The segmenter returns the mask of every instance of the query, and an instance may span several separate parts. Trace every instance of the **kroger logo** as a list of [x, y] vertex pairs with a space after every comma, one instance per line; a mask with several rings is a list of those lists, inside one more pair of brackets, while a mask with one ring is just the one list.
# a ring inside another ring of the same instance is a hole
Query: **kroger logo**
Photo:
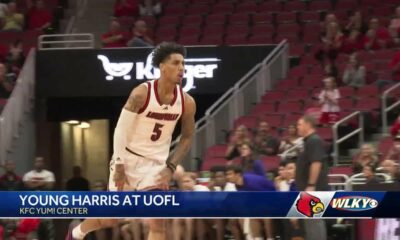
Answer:
[[378, 201], [374, 199], [368, 197], [360, 196], [345, 196], [347, 197], [342, 197], [333, 199], [330, 205], [334, 208], [338, 210], [351, 211], [364, 211], [376, 208], [378, 205]]
[[[147, 56], [146, 62], [139, 61], [137, 62], [111, 62], [107, 56], [103, 55], [97, 55], [97, 57], [102, 63], [104, 70], [108, 75], [106, 76], [106, 80], [111, 81], [117, 78], [122, 78], [125, 80], [131, 80], [131, 72], [135, 66], [135, 78], [138, 80], [143, 80], [156, 79], [160, 77], [160, 73], [159, 69], [152, 66], [152, 58], [153, 52]], [[186, 79], [186, 83], [183, 89], [186, 92], [194, 88], [195, 88], [194, 79], [213, 78], [214, 76], [214, 70], [218, 68], [218, 63], [222, 60], [215, 58], [186, 58], [185, 61], [185, 69], [184, 78]]]

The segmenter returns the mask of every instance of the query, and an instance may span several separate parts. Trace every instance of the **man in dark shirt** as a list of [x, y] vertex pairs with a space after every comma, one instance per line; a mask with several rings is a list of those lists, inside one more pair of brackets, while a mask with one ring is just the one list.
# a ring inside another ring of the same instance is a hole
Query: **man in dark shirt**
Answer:
[[[299, 191], [325, 191], [329, 190], [328, 185], [328, 178], [327, 180], [328, 170], [327, 155], [323, 142], [316, 132], [316, 120], [310, 116], [304, 116], [298, 120], [297, 126], [299, 135], [304, 138], [304, 150], [299, 154], [296, 165], [296, 186]], [[310, 240], [326, 240], [327, 235], [325, 222], [321, 219], [304, 220], [305, 233], [306, 235], [305, 239]]]
[[73, 177], [67, 181], [66, 188], [67, 191], [89, 191], [90, 189], [89, 185], [89, 181], [85, 178], [81, 176], [81, 168], [78, 166], [74, 166], [73, 169]]
[[250, 173], [243, 173], [243, 171], [240, 166], [231, 165], [227, 167], [226, 171], [226, 175], [227, 181], [235, 184], [238, 191], [275, 191], [275, 188], [273, 182], [269, 180], [265, 177], [257, 175]]
[[265, 121], [261, 121], [259, 124], [256, 135], [254, 139], [254, 145], [255, 149], [259, 154], [272, 155], [276, 155], [279, 149], [279, 145], [280, 143], [278, 139], [271, 135], [271, 132], [269, 124]]
[[23, 190], [23, 185], [22, 178], [15, 173], [15, 164], [11, 161], [6, 160], [4, 167], [5, 171], [6, 171], [4, 175], [0, 177], [0, 190], [7, 191], [18, 191]]

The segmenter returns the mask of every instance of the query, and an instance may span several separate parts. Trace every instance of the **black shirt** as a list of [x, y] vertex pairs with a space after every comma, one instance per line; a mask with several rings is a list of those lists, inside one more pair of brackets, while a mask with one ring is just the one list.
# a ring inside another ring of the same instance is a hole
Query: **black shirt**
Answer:
[[73, 177], [67, 182], [66, 186], [66, 190], [71, 191], [89, 191], [90, 189], [89, 185], [89, 181], [86, 179], [82, 177]]
[[315, 187], [315, 191], [325, 191], [329, 190], [328, 183], [328, 172], [327, 153], [326, 153], [323, 140], [315, 133], [314, 133], [304, 138], [304, 150], [299, 155], [297, 160], [296, 169], [296, 185], [298, 190], [302, 191], [306, 189], [308, 184], [310, 173], [310, 167], [311, 163], [318, 161], [322, 163], [321, 170], [317, 181]]

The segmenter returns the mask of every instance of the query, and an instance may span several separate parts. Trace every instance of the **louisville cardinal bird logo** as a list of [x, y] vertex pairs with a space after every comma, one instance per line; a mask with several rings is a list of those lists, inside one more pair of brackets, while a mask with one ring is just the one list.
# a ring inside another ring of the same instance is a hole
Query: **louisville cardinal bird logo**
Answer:
[[300, 193], [300, 197], [297, 201], [296, 205], [297, 209], [297, 211], [304, 215], [308, 217], [312, 217], [315, 215], [313, 214], [318, 214], [324, 211], [324, 205], [321, 201], [320, 199], [305, 192]]

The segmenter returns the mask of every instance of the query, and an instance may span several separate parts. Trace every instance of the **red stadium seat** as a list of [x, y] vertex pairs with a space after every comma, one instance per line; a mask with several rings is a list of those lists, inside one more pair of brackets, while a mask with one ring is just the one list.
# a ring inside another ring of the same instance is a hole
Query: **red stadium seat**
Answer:
[[298, 79], [302, 77], [307, 74], [308, 74], [308, 66], [304, 65], [300, 65], [298, 66], [293, 68], [289, 70], [288, 75], [288, 77], [294, 79]]
[[285, 113], [298, 113], [302, 112], [302, 103], [298, 101], [289, 101], [285, 102], [280, 102], [277, 112], [280, 113], [284, 114]]
[[277, 156], [262, 156], [261, 159], [263, 163], [266, 170], [267, 171], [272, 171], [278, 169], [281, 158]]
[[269, 44], [273, 43], [273, 36], [271, 35], [266, 34], [263, 34], [259, 35], [254, 35], [250, 37], [247, 43], [250, 44]]
[[288, 1], [290, 2], [285, 2], [285, 3], [284, 7], [285, 11], [305, 11], [306, 9], [306, 3], [302, 1]]
[[277, 90], [273, 91], [271, 91], [267, 92], [264, 96], [263, 95], [261, 101], [264, 102], [275, 102], [279, 101], [285, 97], [286, 96], [286, 92]]
[[296, 79], [285, 79], [287, 80], [282, 80], [277, 83], [275, 87], [275, 89], [282, 90], [286, 91], [287, 90], [297, 87], [298, 87], [298, 80]]
[[290, 125], [298, 123], [296, 122], [304, 115], [301, 113], [289, 113], [291, 114], [286, 114], [286, 115], [283, 122], [282, 126], [284, 127], [288, 127]]
[[294, 12], [281, 12], [276, 15], [276, 22], [280, 24], [283, 23], [292, 23], [297, 21], [297, 14]]
[[299, 37], [297, 33], [292, 33], [288, 32], [290, 33], [278, 33], [278, 35], [274, 38], [275, 43], [279, 43], [284, 40], [286, 40], [290, 43], [295, 43], [299, 41]]
[[212, 11], [213, 13], [217, 13], [222, 14], [220, 13], [229, 14], [234, 12], [234, 7], [233, 3], [227, 2], [222, 2], [213, 6]]
[[288, 91], [287, 96], [286, 94], [285, 100], [296, 100], [300, 101], [301, 100], [308, 99], [309, 97], [309, 93], [308, 89], [295, 89]]
[[259, 121], [265, 121], [272, 127], [273, 127], [277, 128], [282, 126], [282, 120], [283, 118], [281, 114], [275, 114], [269, 113], [259, 117]]
[[243, 125], [250, 129], [253, 129], [257, 127], [258, 120], [257, 117], [251, 116], [244, 116], [239, 118], [234, 121], [234, 128], [236, 128], [241, 125]]
[[142, 16], [138, 19], [145, 21], [147, 25], [149, 28], [153, 28], [156, 25], [157, 21], [155, 18], [156, 17], [150, 16]]
[[339, 107], [344, 110], [349, 110], [354, 109], [354, 100], [350, 98], [340, 98], [339, 101]]
[[160, 25], [164, 27], [166, 25], [172, 25], [176, 26], [180, 24], [181, 18], [180, 16], [171, 15], [169, 16], [165, 16], [160, 18], [159, 23]]
[[357, 1], [353, 0], [338, 0], [340, 1], [336, 2], [335, 9], [346, 10], [350, 10], [357, 9], [358, 5]]
[[363, 98], [358, 100], [355, 106], [355, 109], [358, 110], [366, 111], [379, 110], [381, 107], [381, 103], [379, 98], [374, 97], [371, 97], [367, 98]]
[[274, 20], [273, 17], [273, 15], [268, 13], [258, 13], [253, 15], [253, 23], [256, 24], [265, 23], [272, 24]]
[[276, 108], [275, 103], [271, 102], [267, 103], [260, 103], [255, 106], [251, 109], [250, 115], [253, 116], [259, 116], [264, 115], [268, 113], [274, 113]]
[[304, 54], [305, 50], [305, 45], [301, 43], [292, 43], [294, 44], [290, 44], [289, 49], [289, 55], [292, 56], [302, 56]]
[[312, 66], [318, 64], [318, 61], [316, 60], [314, 55], [312, 54], [307, 54], [309, 55], [304, 55], [301, 59], [301, 64], [308, 65]]
[[322, 78], [319, 77], [317, 78], [310, 77], [306, 75], [302, 81], [302, 86], [310, 88], [316, 88], [321, 89], [319, 88], [323, 87]]
[[390, 137], [385, 137], [387, 138], [382, 138], [379, 142], [378, 147], [378, 151], [384, 156], [386, 156], [388, 152], [393, 145], [393, 139]]
[[183, 26], [196, 26], [198, 29], [198, 26], [201, 26], [203, 22], [203, 16], [201, 15], [186, 15], [185, 17], [184, 15], [182, 22]]
[[223, 36], [221, 35], [206, 35], [208, 36], [203, 36], [203, 37], [200, 42], [201, 45], [223, 45]]
[[173, 15], [178, 16], [185, 15], [186, 5], [180, 4], [174, 5], [168, 4], [164, 9], [165, 15], [169, 16]]
[[373, 52], [374, 60], [383, 60], [385, 61], [387, 66], [389, 65], [387, 61], [388, 59], [392, 59], [393, 57], [396, 52], [392, 49], [387, 49], [389, 50], [382, 50]]
[[353, 173], [352, 168], [348, 166], [334, 166], [329, 168], [329, 174], [343, 174], [349, 176], [351, 176]]
[[374, 8], [372, 8], [372, 11], [373, 15], [378, 16], [388, 16], [392, 15], [393, 11], [393, 9], [389, 6], [384, 6], [380, 5]]
[[229, 20], [228, 19], [229, 24], [244, 24], [248, 25], [249, 23], [250, 18], [248, 14], [249, 13], [235, 13], [237, 14], [230, 15]]
[[368, 97], [377, 97], [379, 94], [379, 90], [377, 86], [375, 85], [366, 85], [368, 86], [364, 86], [358, 89], [357, 94], [358, 96], [363, 98]]
[[273, 35], [275, 31], [273, 25], [266, 23], [264, 24], [259, 24], [253, 25], [252, 29], [251, 30], [252, 34], [257, 35], [261, 33], [267, 34], [272, 36]]
[[282, 11], [282, 4], [280, 2], [276, 1], [265, 1], [259, 5], [258, 10], [261, 14], [262, 13], [278, 12]]
[[236, 6], [236, 12], [247, 13], [253, 13], [257, 12], [258, 7], [256, 3], [252, 1], [246, 1], [241, 3]]
[[181, 36], [178, 41], [181, 44], [187, 46], [193, 45], [197, 45], [199, 44], [199, 40], [198, 36]]
[[229, 35], [245, 35], [247, 36], [249, 31], [249, 27], [246, 25], [228, 25], [226, 29], [226, 33]]
[[210, 9], [209, 5], [205, 4], [192, 4], [190, 5], [189, 5], [186, 11], [186, 14], [191, 15], [199, 15], [208, 14], [210, 10]]
[[227, 159], [225, 158], [216, 158], [206, 157], [204, 162], [202, 164], [201, 170], [204, 171], [209, 171], [212, 167], [217, 166], [222, 166], [226, 165], [227, 161]]
[[355, 95], [355, 91], [353, 87], [349, 87], [345, 86], [343, 87], [339, 87], [338, 89], [340, 93], [341, 98], [347, 98], [354, 97]]
[[208, 25], [203, 28], [203, 37], [208, 36], [215, 36], [213, 35], [222, 36], [224, 33], [224, 26], [222, 25]]
[[320, 13], [315, 11], [308, 11], [304, 12], [301, 12], [300, 19], [299, 17], [300, 21], [305, 22], [319, 22], [320, 20]]
[[323, 140], [328, 141], [332, 141], [333, 137], [333, 132], [331, 127], [320, 127], [322, 128], [318, 128], [317, 131], [318, 134]]
[[289, 23], [287, 24], [279, 24], [277, 28], [277, 32], [280, 33], [294, 33], [299, 34], [301, 31], [301, 29], [299, 25], [295, 23]]
[[247, 34], [243, 35], [243, 34], [241, 35], [228, 35], [225, 39], [225, 44], [228, 45], [243, 45], [247, 43]]
[[194, 26], [185, 26], [180, 29], [180, 35], [181, 37], [188, 36], [194, 36], [198, 37], [200, 34], [199, 28]]
[[310, 2], [309, 6], [309, 10], [312, 11], [328, 11], [332, 9], [332, 7], [330, 1], [327, 1], [318, 0]]
[[223, 144], [218, 144], [220, 145], [215, 145], [208, 148], [207, 151], [206, 156], [213, 157], [224, 157], [227, 149], [227, 145]]
[[208, 15], [205, 19], [206, 24], [209, 25], [216, 24], [218, 25], [227, 23], [226, 22], [226, 14], [210, 14], [212, 15]]

